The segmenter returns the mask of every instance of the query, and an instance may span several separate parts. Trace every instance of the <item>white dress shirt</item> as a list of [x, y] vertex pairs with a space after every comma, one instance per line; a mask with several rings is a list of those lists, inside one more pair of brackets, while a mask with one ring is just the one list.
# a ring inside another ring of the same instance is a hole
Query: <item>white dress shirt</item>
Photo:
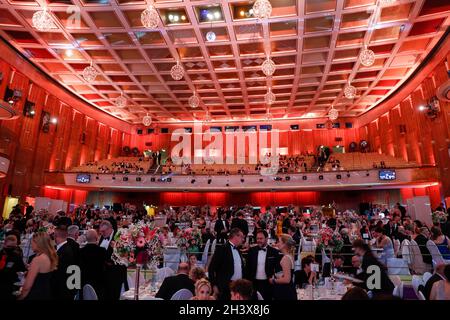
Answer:
[[63, 245], [67, 243], [67, 241], [65, 241], [59, 244], [57, 244], [56, 249], [57, 252]]
[[259, 250], [258, 253], [257, 262], [256, 279], [259, 280], [266, 280], [267, 278], [266, 272], [265, 270], [265, 266], [267, 251], [267, 245], [265, 248], [266, 250]]
[[104, 249], [107, 250], [111, 241], [112, 241], [113, 235], [113, 231], [110, 236], [107, 238], [103, 238], [102, 243], [101, 241], [100, 247], [106, 248]]
[[234, 267], [234, 272], [232, 277], [231, 278], [232, 281], [240, 279], [242, 279], [242, 261], [239, 253], [237, 248], [235, 248], [233, 244], [230, 243], [233, 257]]

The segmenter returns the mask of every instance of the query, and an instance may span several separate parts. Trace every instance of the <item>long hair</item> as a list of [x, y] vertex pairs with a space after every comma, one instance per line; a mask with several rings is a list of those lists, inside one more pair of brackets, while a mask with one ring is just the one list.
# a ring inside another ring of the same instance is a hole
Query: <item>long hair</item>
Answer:
[[51, 270], [55, 270], [57, 267], [58, 261], [58, 257], [56, 251], [48, 234], [44, 232], [38, 232], [33, 234], [33, 241], [34, 241], [38, 249], [39, 253], [47, 255], [47, 256], [50, 260], [51, 266]]
[[296, 248], [295, 247], [296, 243], [290, 235], [286, 234], [282, 234], [278, 237], [280, 237], [280, 241], [286, 246], [290, 255], [295, 256], [295, 252]]

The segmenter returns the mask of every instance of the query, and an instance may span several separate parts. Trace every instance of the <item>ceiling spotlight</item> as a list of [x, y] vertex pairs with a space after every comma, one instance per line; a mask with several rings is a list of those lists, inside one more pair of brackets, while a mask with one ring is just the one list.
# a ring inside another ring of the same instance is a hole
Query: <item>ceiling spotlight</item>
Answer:
[[215, 11], [217, 12], [214, 12], [214, 16], [216, 19], [220, 19], [221, 17], [221, 13], [219, 11]]
[[209, 13], [208, 12], [207, 17], [209, 20], [213, 20], [213, 14]]
[[319, 175], [319, 180], [323, 180], [324, 179], [323, 175]]
[[261, 183], [264, 181], [263, 178], [260, 178], [259, 181]]
[[156, 181], [155, 177], [151, 177], [150, 180], [151, 182], [155, 182]]
[[370, 174], [368, 170], [366, 173], [367, 178], [369, 175], [370, 177]]
[[194, 179], [193, 179], [191, 180], [191, 184], [193, 184], [197, 181]]
[[179, 16], [177, 15], [175, 16], [174, 16], [173, 20], [176, 22], [180, 21], [179, 20]]
[[242, 17], [246, 14], [245, 13], [242, 9], [239, 14], [240, 14], [241, 18]]
[[123, 177], [123, 181], [128, 181], [128, 177], [124, 176], [126, 177]]
[[50, 120], [52, 124], [57, 124], [58, 121], [57, 118], [53, 117], [54, 118], [50, 118], [52, 119]]
[[152, 4], [149, 4], [145, 10], [141, 13], [141, 22], [144, 27], [150, 29], [157, 29], [158, 27], [159, 14], [155, 8]]
[[116, 178], [113, 174], [112, 179], [112, 180], [116, 180]]
[[207, 183], [210, 184], [211, 184], [212, 180], [213, 179], [208, 179]]
[[351, 175], [350, 176], [350, 172], [349, 173], [348, 171], [347, 176], [349, 179]]
[[171, 14], [169, 14], [168, 18], [170, 19], [168, 20], [173, 20], [174, 16]]
[[184, 15], [182, 15], [181, 18], [182, 21], [185, 21], [186, 20], [186, 16]]
[[290, 176], [286, 176], [285, 179], [286, 181], [290, 181]]
[[307, 180], [307, 176], [305, 174], [303, 177], [302, 175], [302, 180]]
[[337, 176], [336, 174], [336, 179], [340, 180], [342, 177], [339, 173]]
[[241, 183], [244, 183], [245, 181], [242, 177], [240, 180]]

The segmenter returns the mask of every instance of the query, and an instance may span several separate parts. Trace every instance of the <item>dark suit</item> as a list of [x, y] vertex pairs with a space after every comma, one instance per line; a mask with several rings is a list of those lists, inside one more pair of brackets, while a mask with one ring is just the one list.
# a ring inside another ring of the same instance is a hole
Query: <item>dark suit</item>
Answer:
[[428, 240], [424, 235], [420, 234], [414, 239], [417, 244], [418, 244], [420, 252], [421, 252], [423, 260], [424, 263], [432, 265], [432, 257], [426, 245], [426, 244], [428, 241]]
[[366, 254], [362, 257], [362, 261], [361, 268], [364, 271], [358, 276], [365, 282], [361, 285], [367, 289], [367, 279], [372, 275], [367, 273], [369, 266], [375, 265], [379, 267], [381, 272], [381, 289], [370, 289], [374, 294], [378, 294], [385, 293], [392, 294], [394, 287], [394, 285], [390, 279], [386, 271], [384, 266], [380, 264], [378, 260], [370, 253], [366, 251]]
[[256, 279], [257, 270], [258, 264], [258, 257], [260, 250], [260, 246], [253, 246], [248, 252], [246, 270], [246, 278], [252, 281], [254, 286], [255, 291], [259, 291], [265, 300], [272, 300], [272, 288], [269, 283], [268, 279], [272, 278], [275, 272], [275, 266], [281, 261], [281, 256], [278, 250], [270, 246], [266, 246], [265, 272], [267, 279], [265, 280], [260, 280]]
[[92, 285], [100, 299], [104, 296], [104, 283], [103, 278], [106, 265], [105, 266], [106, 256], [106, 250], [96, 244], [92, 243], [87, 243], [84, 247], [80, 249], [80, 261], [81, 277], [82, 287], [86, 284]]
[[58, 264], [54, 279], [54, 289], [56, 294], [56, 298], [60, 300], [73, 300], [77, 290], [69, 290], [67, 287], [67, 279], [71, 275], [66, 273], [69, 266], [74, 265], [78, 265], [78, 259], [79, 253], [68, 241], [57, 250], [58, 260]]
[[[113, 249], [110, 242], [108, 247], [106, 250], [106, 257], [104, 277], [104, 281], [105, 285], [104, 290], [104, 296], [106, 300], [119, 300], [122, 287], [122, 285], [126, 285], [127, 281], [127, 269], [125, 266], [116, 264], [112, 259]], [[104, 239], [102, 236], [99, 241], [99, 247]], [[111, 237], [114, 238], [114, 236]]]
[[231, 229], [236, 228], [240, 229], [243, 233], [245, 237], [246, 237], [249, 231], [248, 224], [246, 220], [245, 219], [235, 218], [234, 218], [231, 223]]
[[[219, 297], [220, 300], [230, 300], [230, 294], [229, 285], [234, 272], [234, 262], [231, 244], [228, 242], [223, 245], [217, 246], [213, 256], [210, 263], [208, 270], [208, 275], [213, 286], [217, 286], [220, 292]], [[244, 276], [244, 261], [240, 253], [239, 254], [241, 259], [242, 273]]]
[[216, 237], [218, 242], [225, 242], [223, 241], [227, 239], [227, 233], [224, 232], [225, 228], [224, 225], [224, 221], [226, 226], [227, 232], [230, 230], [230, 226], [228, 221], [227, 220], [217, 219], [215, 223], [214, 230], [216, 233]]
[[382, 227], [385, 229], [386, 235], [392, 239], [397, 239], [398, 235], [398, 224], [394, 224], [388, 223]]
[[187, 289], [191, 291], [195, 296], [195, 289], [193, 280], [190, 279], [188, 275], [184, 274], [179, 274], [165, 278], [160, 288], [155, 297], [164, 299], [165, 300], [170, 300], [173, 295], [178, 291], [182, 289]]

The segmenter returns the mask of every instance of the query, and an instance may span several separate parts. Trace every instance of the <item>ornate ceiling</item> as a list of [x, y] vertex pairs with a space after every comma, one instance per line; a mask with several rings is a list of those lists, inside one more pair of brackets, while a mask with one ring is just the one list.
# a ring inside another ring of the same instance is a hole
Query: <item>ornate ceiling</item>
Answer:
[[[140, 17], [147, 4], [143, 0], [47, 0], [47, 6], [55, 25], [49, 32], [40, 32], [32, 27], [32, 15], [43, 7], [45, 0], [0, 0], [0, 35], [65, 87], [98, 108], [130, 123], [140, 123], [147, 112], [158, 121], [187, 121], [204, 119], [208, 111], [213, 120], [252, 119], [264, 119], [267, 107], [263, 98], [270, 86], [277, 100], [269, 109], [274, 118], [321, 117], [326, 115], [332, 106], [339, 111], [339, 116], [357, 116], [375, 106], [402, 84], [417, 67], [442, 36], [450, 23], [450, 3], [440, 0], [398, 0], [391, 4], [382, 4], [375, 0], [271, 0], [273, 10], [270, 19], [256, 20], [249, 12], [254, 1], [230, 0], [155, 0], [154, 4], [160, 14], [159, 29], [150, 31], [142, 26]], [[375, 52], [375, 63], [370, 67], [361, 66], [358, 56], [364, 44]], [[268, 53], [277, 66], [275, 74], [269, 79], [261, 72], [261, 65]], [[82, 76], [82, 70], [92, 62], [99, 74], [94, 82], [88, 84]], [[179, 60], [186, 72], [184, 78], [178, 81], [172, 79], [170, 69]], [[343, 89], [349, 81], [358, 90], [355, 98], [351, 100], [344, 98]], [[189, 108], [188, 101], [194, 90], [201, 99], [200, 106], [195, 109]], [[125, 107], [116, 107], [115, 100], [122, 92], [128, 101]], [[212, 30], [216, 35], [215, 41], [207, 41], [206, 34]], [[81, 19], [77, 20], [77, 9]]]

